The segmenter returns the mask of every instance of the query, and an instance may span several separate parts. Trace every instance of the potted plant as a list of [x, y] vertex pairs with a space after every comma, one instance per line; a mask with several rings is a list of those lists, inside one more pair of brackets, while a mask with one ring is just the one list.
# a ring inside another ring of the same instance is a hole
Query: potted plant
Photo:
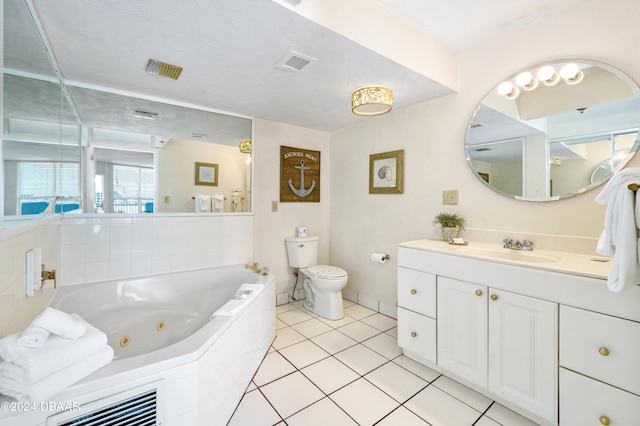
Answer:
[[465, 229], [466, 219], [454, 213], [441, 212], [434, 217], [433, 224], [441, 228], [443, 240], [450, 242], [452, 238], [457, 237], [459, 231]]

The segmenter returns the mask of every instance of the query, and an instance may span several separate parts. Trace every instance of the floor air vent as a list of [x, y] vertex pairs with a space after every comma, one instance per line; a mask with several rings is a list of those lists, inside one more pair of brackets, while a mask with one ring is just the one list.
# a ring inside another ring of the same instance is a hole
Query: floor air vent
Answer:
[[157, 390], [153, 389], [131, 396], [126, 399], [112, 402], [107, 405], [102, 405], [86, 411], [71, 418], [67, 412], [65, 417], [55, 421], [54, 417], [50, 417], [46, 425], [67, 426], [151, 426], [160, 423], [158, 416], [158, 397]]

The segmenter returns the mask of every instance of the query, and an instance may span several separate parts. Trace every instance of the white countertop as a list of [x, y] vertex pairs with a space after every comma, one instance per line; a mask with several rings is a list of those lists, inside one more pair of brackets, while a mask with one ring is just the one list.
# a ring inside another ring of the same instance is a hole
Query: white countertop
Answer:
[[[499, 245], [475, 242], [469, 242], [464, 245], [453, 244], [438, 240], [424, 239], [400, 243], [398, 247], [403, 247], [483, 260], [538, 269], [606, 280], [612, 263], [611, 258], [597, 255], [593, 256], [542, 250], [529, 251], [506, 249]], [[592, 260], [594, 259], [606, 260], [606, 262]]]

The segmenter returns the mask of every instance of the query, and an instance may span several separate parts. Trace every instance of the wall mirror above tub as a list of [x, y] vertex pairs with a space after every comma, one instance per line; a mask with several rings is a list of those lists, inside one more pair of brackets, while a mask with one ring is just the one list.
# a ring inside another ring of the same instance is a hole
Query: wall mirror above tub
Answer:
[[498, 84], [481, 102], [471, 119], [466, 132], [465, 147], [468, 162], [475, 175], [488, 187], [505, 196], [516, 199], [535, 201], [548, 201], [561, 199], [585, 192], [600, 185], [632, 158], [640, 143], [638, 128], [640, 124], [640, 91], [636, 83], [622, 72], [608, 65], [584, 60], [566, 60], [546, 63], [530, 67]]
[[[91, 88], [63, 81], [64, 70], [59, 70], [27, 1], [5, 0], [4, 5], [3, 127], [1, 172], [4, 178], [0, 229], [7, 229], [61, 212], [110, 213], [132, 214], [143, 213], [194, 213], [195, 197], [202, 195], [223, 197], [217, 211], [234, 213], [251, 212], [251, 143], [240, 152], [239, 143], [252, 140], [252, 119], [149, 99], [104, 88]], [[194, 185], [195, 162], [216, 163], [219, 171], [219, 185], [206, 187]]]

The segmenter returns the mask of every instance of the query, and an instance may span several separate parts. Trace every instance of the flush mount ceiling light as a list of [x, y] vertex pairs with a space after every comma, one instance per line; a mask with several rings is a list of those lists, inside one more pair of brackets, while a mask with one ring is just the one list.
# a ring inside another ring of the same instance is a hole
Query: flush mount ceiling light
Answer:
[[252, 151], [252, 144], [251, 140], [242, 140], [239, 145], [239, 149], [241, 153], [243, 153], [250, 154]]
[[170, 78], [176, 80], [178, 79], [183, 69], [183, 68], [177, 66], [162, 62], [153, 59], [149, 59], [146, 69], [146, 72], [150, 74], [157, 75]]
[[383, 86], [366, 86], [355, 90], [352, 94], [352, 112], [357, 115], [370, 116], [380, 115], [390, 111], [393, 103], [393, 94], [390, 88]]
[[153, 120], [157, 120], [158, 116], [158, 114], [149, 112], [141, 111], [135, 111], [134, 113], [134, 117], [144, 119]]

